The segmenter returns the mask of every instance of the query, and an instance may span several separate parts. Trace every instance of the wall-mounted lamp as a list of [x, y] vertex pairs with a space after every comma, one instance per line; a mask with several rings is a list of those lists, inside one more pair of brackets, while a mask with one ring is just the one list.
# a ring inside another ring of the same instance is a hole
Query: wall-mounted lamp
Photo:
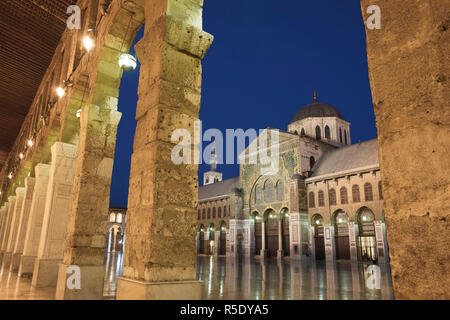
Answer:
[[66, 93], [65, 89], [60, 86], [58, 86], [55, 90], [57, 95], [58, 95], [59, 98], [63, 98], [64, 97]]
[[24, 158], [24, 154], [22, 153], [21, 154], [20, 152], [19, 157], [21, 160]]
[[80, 109], [78, 109], [76, 113], [76, 117], [79, 118], [81, 117], [82, 109], [81, 107]]
[[119, 66], [125, 71], [131, 71], [135, 70], [137, 66], [137, 62], [136, 58], [132, 55], [128, 53], [123, 53], [125, 54], [120, 55], [119, 60]]
[[30, 148], [33, 147], [34, 142], [33, 141], [31, 137], [27, 142], [27, 144]]
[[86, 35], [83, 39], [82, 42], [84, 47], [87, 52], [90, 52], [92, 48], [93, 48], [95, 44], [93, 40], [90, 36]]
[[9, 180], [12, 180], [13, 176], [11, 171], [8, 176]]

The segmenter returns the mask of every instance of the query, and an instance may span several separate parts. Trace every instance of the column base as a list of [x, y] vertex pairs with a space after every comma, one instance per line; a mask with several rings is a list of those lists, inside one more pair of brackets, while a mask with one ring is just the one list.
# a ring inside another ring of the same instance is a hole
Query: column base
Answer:
[[267, 256], [267, 250], [263, 249], [261, 249], [260, 252], [260, 258], [266, 258]]
[[35, 262], [32, 280], [32, 286], [37, 288], [50, 287], [55, 287], [57, 283], [58, 275], [59, 264], [61, 263], [61, 259], [51, 259], [47, 260], [43, 259], [36, 259]]
[[11, 266], [10, 267], [10, 271], [14, 273], [17, 273], [19, 268], [21, 256], [23, 254], [19, 253], [14, 253], [12, 256]]
[[67, 286], [68, 279], [70, 284], [74, 284], [72, 280], [67, 278], [76, 276], [73, 271], [66, 272], [70, 265], [60, 264], [59, 268], [55, 300], [99, 300], [103, 299], [103, 293], [105, 270], [105, 266], [101, 265], [82, 266], [78, 266], [80, 269], [80, 289], [73, 288], [72, 289]]
[[21, 277], [27, 278], [32, 276], [34, 268], [36, 257], [34, 256], [21, 256], [20, 263], [19, 262], [18, 276]]
[[283, 259], [284, 255], [284, 250], [278, 250], [277, 253], [277, 259]]
[[3, 258], [2, 267], [4, 271], [7, 270], [9, 270], [11, 263], [12, 257], [12, 253], [10, 252], [5, 252]]
[[203, 281], [185, 281], [163, 282], [147, 282], [120, 277], [119, 276], [117, 286], [117, 300], [202, 300]]

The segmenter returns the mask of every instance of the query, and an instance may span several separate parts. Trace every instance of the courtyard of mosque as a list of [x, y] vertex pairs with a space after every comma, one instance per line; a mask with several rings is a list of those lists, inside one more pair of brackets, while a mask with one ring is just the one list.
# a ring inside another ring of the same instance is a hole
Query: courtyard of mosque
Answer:
[[[324, 261], [315, 261], [308, 263], [297, 261], [266, 259], [262, 261], [258, 259], [228, 260], [224, 257], [201, 256], [197, 257], [197, 279], [203, 281], [202, 300], [328, 300], [332, 299], [347, 300], [386, 300], [393, 299], [393, 294], [390, 275], [382, 263], [378, 272], [380, 276], [377, 280], [371, 264], [340, 261], [328, 264]], [[30, 278], [19, 278], [16, 274], [2, 271], [0, 277], [0, 300], [44, 300], [55, 299], [55, 288], [32, 288]], [[106, 271], [104, 285], [104, 299], [115, 299], [116, 291], [117, 277], [122, 275], [123, 267], [123, 253], [117, 252], [106, 255]]]

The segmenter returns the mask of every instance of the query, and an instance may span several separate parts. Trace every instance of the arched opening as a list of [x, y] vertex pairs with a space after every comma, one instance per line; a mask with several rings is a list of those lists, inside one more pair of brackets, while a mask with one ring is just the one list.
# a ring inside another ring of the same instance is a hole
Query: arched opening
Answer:
[[377, 256], [377, 246], [375, 228], [374, 219], [375, 221], [375, 216], [371, 209], [365, 207], [361, 207], [358, 211], [356, 215], [356, 222], [358, 226], [358, 235], [357, 244], [358, 260], [363, 261], [376, 261], [378, 257]]
[[330, 139], [331, 139], [331, 134], [330, 129], [328, 125], [326, 125], [325, 128], [325, 138]]
[[206, 254], [205, 247], [206, 247], [205, 238], [205, 228], [203, 224], [201, 224], [198, 228], [198, 254]]
[[275, 198], [274, 186], [273, 182], [269, 179], [265, 181], [264, 188], [264, 202], [267, 203], [273, 202]]
[[347, 132], [348, 131], [344, 130], [344, 134], [345, 144], [348, 145], [348, 139]]
[[221, 221], [219, 225], [220, 236], [219, 237], [219, 255], [226, 255], [226, 250], [227, 246], [226, 244], [227, 228], [226, 223], [225, 221]]
[[337, 210], [334, 214], [333, 225], [334, 223], [335, 239], [335, 245], [336, 259], [350, 259], [350, 248], [349, 233], [348, 224], [349, 220], [348, 216], [346, 212], [342, 210]]
[[290, 220], [289, 209], [287, 208], [282, 208], [280, 212], [280, 217], [282, 220], [282, 246], [284, 253], [285, 256], [290, 256]]
[[277, 201], [283, 201], [284, 199], [284, 184], [282, 180], [279, 180], [277, 183], [276, 187], [277, 195]]
[[314, 244], [315, 256], [316, 260], [324, 260], [325, 258], [325, 245], [324, 238], [323, 217], [319, 214], [314, 214], [311, 220], [311, 224], [314, 231], [313, 230], [314, 236]]
[[303, 127], [301, 130], [300, 136], [305, 136], [306, 134], [305, 130]]
[[215, 237], [215, 227], [213, 223], [210, 223], [208, 227], [208, 235], [209, 233], [208, 241], [207, 246], [208, 244], [207, 250], [207, 254], [212, 255], [216, 254], [215, 253], [216, 248]]
[[339, 139], [340, 143], [343, 143], [342, 133], [342, 129], [340, 127], [339, 130]]
[[279, 217], [273, 209], [267, 209], [264, 214], [265, 226], [265, 235], [266, 243], [267, 257], [272, 258], [277, 257], [278, 245], [278, 221]]
[[260, 255], [260, 254], [262, 247], [262, 217], [256, 211], [252, 213], [252, 218], [254, 222], [255, 244], [255, 255]]
[[316, 126], [315, 131], [316, 135], [316, 139], [319, 140], [321, 140], [321, 128], [318, 126]]

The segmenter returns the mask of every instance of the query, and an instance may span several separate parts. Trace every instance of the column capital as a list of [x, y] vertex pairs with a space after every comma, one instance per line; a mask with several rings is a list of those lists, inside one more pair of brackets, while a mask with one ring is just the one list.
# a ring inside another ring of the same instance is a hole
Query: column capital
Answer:
[[42, 177], [48, 177], [50, 173], [50, 171], [51, 165], [45, 164], [40, 163], [35, 166], [35, 175], [37, 179], [41, 178]]

